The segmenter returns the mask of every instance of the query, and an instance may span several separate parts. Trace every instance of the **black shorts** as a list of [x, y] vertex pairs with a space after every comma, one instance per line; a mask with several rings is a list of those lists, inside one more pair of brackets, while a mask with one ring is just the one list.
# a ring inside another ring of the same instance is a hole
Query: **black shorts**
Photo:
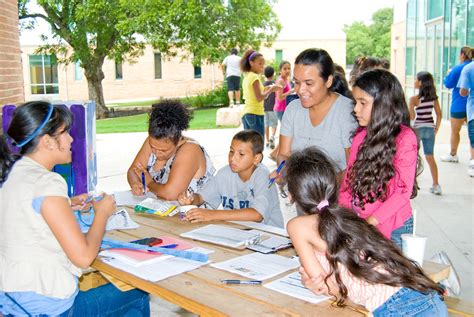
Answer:
[[229, 76], [226, 78], [227, 82], [227, 90], [230, 91], [239, 91], [240, 89], [240, 77], [238, 76]]

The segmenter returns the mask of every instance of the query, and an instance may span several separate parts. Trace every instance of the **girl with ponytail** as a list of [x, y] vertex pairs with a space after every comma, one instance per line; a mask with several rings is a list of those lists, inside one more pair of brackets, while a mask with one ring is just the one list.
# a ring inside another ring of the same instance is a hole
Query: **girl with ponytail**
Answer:
[[364, 306], [376, 316], [385, 316], [393, 314], [399, 316], [447, 316], [447, 309], [442, 297], [443, 289], [427, 277], [416, 263], [404, 257], [398, 247], [391, 241], [387, 239], [375, 228], [359, 217], [352, 211], [338, 205], [338, 190], [337, 175], [334, 165], [322, 152], [314, 147], [293, 153], [287, 162], [286, 171], [286, 180], [292, 201], [296, 203], [298, 209], [305, 211], [306, 215], [294, 218], [288, 224], [287, 229], [294, 246], [300, 258], [302, 279], [304, 285], [316, 294], [326, 294], [334, 297], [337, 306], [344, 307], [347, 299]]

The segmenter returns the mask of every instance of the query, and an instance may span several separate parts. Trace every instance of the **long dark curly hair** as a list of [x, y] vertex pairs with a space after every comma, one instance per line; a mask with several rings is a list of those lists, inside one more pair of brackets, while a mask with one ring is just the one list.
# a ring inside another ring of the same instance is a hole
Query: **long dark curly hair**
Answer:
[[[403, 256], [400, 250], [392, 241], [387, 239], [373, 226], [369, 224], [352, 211], [338, 205], [338, 188], [337, 175], [334, 163], [320, 150], [315, 147], [310, 147], [300, 151], [294, 152], [288, 160], [286, 166], [286, 179], [288, 186], [288, 190], [297, 206], [308, 214], [315, 214], [319, 219], [317, 227], [320, 236], [327, 244], [326, 256], [331, 269], [324, 281], [329, 289], [328, 280], [333, 274], [338, 285], [340, 295], [337, 299], [337, 306], [344, 306], [348, 295], [348, 290], [341, 278], [340, 264], [347, 268], [352, 275], [369, 283], [384, 284], [396, 287], [407, 287], [425, 293], [434, 290], [442, 295], [443, 289], [426, 276], [416, 262], [410, 260]], [[327, 200], [330, 205], [319, 210], [317, 206], [322, 200]]]
[[[348, 170], [348, 181], [352, 194], [352, 200], [353, 204], [363, 209], [367, 203], [373, 203], [378, 200], [383, 201], [388, 197], [388, 183], [394, 178], [396, 171], [393, 162], [397, 148], [396, 141], [403, 125], [410, 129], [409, 112], [402, 87], [397, 78], [391, 72], [381, 69], [374, 69], [362, 73], [355, 81], [353, 87], [359, 88], [374, 98], [370, 121], [366, 127], [367, 134], [363, 143], [359, 146], [355, 162]], [[418, 188], [416, 177], [422, 170], [420, 156], [418, 155], [416, 173], [411, 198], [416, 197]]]
[[171, 140], [175, 144], [177, 144], [181, 138], [183, 130], [189, 129], [189, 123], [192, 118], [192, 112], [188, 107], [177, 100], [169, 99], [165, 99], [160, 102], [152, 105], [152, 109], [149, 118], [149, 125], [148, 132], [150, 136], [156, 139], [161, 139], [166, 138]]

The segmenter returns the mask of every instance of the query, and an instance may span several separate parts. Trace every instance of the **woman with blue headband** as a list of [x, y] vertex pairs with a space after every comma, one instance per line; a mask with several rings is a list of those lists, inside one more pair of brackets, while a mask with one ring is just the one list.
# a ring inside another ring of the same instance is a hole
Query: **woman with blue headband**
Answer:
[[[109, 284], [84, 292], [78, 290], [78, 278], [82, 275], [82, 270], [88, 267], [96, 257], [103, 237], [107, 220], [116, 208], [114, 199], [105, 193], [101, 200], [86, 204], [87, 193], [69, 199], [66, 181], [58, 174], [51, 171], [54, 166], [71, 162], [71, 145], [73, 140], [69, 133], [72, 122], [72, 115], [66, 107], [38, 101], [24, 104], [15, 110], [10, 126], [4, 135], [0, 137], [0, 314], [7, 316], [26, 316], [49, 315], [69, 316], [102, 315], [112, 314], [123, 315], [133, 311], [135, 316], [149, 316], [148, 294], [136, 290], [121, 292]], [[95, 212], [95, 218], [87, 234], [82, 234], [72, 211], [89, 208], [92, 204]]]

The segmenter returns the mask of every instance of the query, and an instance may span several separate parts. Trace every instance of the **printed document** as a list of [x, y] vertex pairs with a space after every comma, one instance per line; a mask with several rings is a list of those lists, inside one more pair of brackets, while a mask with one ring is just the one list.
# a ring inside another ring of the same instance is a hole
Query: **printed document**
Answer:
[[238, 257], [219, 263], [211, 264], [213, 267], [227, 271], [255, 280], [264, 280], [275, 276], [289, 270], [294, 269], [300, 266], [299, 262], [289, 258], [273, 254], [253, 253]]

